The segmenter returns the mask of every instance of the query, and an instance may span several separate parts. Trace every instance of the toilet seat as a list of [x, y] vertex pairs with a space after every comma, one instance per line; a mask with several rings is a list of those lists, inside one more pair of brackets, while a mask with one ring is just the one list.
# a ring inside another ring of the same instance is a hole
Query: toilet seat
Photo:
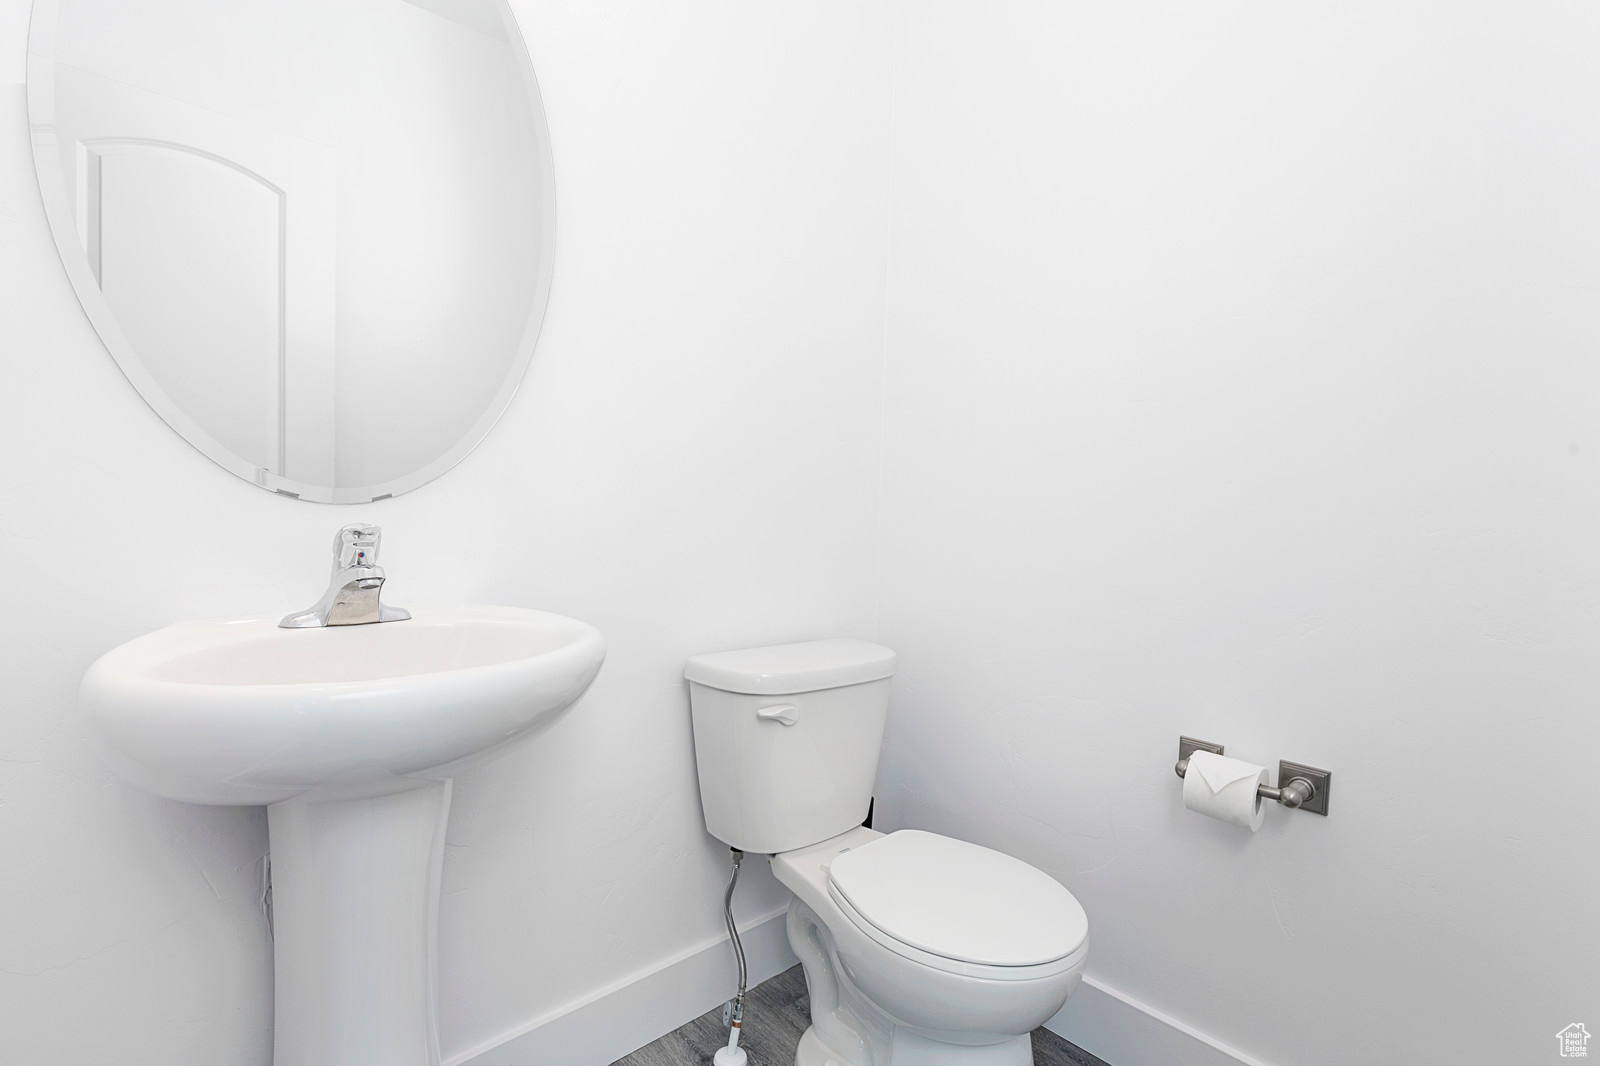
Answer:
[[1087, 938], [1087, 916], [1071, 893], [1047, 874], [1014, 857], [962, 841], [922, 831], [904, 829], [834, 855], [828, 866], [828, 893], [846, 917], [868, 937], [897, 954], [946, 971], [1000, 979], [1029, 979], [1048, 975], [1075, 964]]

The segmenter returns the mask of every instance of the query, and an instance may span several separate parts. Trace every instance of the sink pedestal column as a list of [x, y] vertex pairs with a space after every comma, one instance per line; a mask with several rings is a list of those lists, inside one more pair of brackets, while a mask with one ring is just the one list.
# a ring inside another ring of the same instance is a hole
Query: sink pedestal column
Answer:
[[374, 793], [315, 790], [268, 807], [273, 896], [275, 980], [274, 1066], [439, 1066], [436, 982], [436, 939], [439, 886], [452, 782], [404, 779]]

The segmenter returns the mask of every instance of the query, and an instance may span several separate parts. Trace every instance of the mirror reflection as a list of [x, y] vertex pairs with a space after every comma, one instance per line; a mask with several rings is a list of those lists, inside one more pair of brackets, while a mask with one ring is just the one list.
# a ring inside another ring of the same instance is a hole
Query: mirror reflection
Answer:
[[442, 473], [473, 448], [507, 405], [531, 354], [550, 280], [553, 194], [548, 136], [525, 48], [502, 0], [37, 0], [30, 40], [29, 101], [39, 180], [56, 241], [85, 309], [132, 384], [173, 428], [225, 468], [275, 491], [323, 502], [363, 502], [409, 490]]

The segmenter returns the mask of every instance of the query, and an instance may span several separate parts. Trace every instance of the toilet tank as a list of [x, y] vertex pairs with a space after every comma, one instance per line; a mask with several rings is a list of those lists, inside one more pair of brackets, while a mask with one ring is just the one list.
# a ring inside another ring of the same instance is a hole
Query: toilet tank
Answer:
[[689, 682], [695, 747], [703, 811], [708, 832], [732, 847], [757, 854], [776, 854], [823, 841], [861, 824], [868, 811], [882, 740], [895, 655], [890, 649], [861, 640], [841, 638], [702, 655], [690, 659], [684, 673]]

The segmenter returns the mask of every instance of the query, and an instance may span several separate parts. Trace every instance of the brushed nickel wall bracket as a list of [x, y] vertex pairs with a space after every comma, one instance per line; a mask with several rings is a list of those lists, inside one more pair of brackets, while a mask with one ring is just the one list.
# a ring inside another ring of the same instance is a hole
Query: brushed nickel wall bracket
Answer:
[[[1330, 771], [1280, 759], [1277, 779], [1279, 786], [1259, 785], [1256, 793], [1262, 798], [1276, 802], [1286, 807], [1326, 816], [1331, 779]], [[1180, 779], [1186, 775], [1189, 757], [1198, 750], [1221, 755], [1225, 754], [1224, 746], [1181, 735], [1179, 747], [1179, 758], [1174, 768]]]

